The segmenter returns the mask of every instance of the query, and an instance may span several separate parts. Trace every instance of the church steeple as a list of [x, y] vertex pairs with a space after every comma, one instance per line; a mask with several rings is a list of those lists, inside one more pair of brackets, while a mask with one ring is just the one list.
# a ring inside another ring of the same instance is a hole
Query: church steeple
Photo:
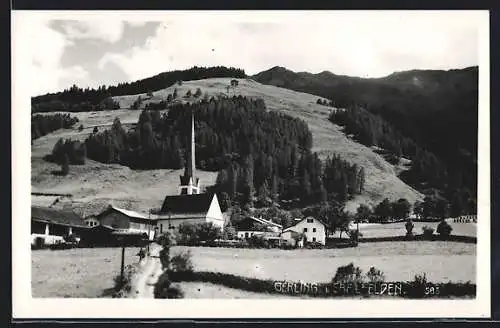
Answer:
[[194, 119], [194, 114], [191, 109], [191, 133], [189, 142], [190, 144], [190, 153], [187, 160], [184, 172], [184, 176], [180, 176], [180, 185], [179, 189], [181, 194], [199, 194], [200, 190], [199, 183], [199, 179], [195, 177], [196, 170], [195, 167], [195, 142]]

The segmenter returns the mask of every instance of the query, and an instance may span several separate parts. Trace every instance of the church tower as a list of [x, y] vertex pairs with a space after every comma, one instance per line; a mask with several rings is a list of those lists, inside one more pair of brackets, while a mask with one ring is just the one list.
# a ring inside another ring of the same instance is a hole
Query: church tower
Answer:
[[190, 153], [187, 159], [185, 168], [184, 175], [180, 177], [180, 182], [179, 191], [181, 195], [200, 194], [200, 183], [199, 178], [195, 178], [195, 142], [194, 119], [194, 114], [192, 110], [191, 115], [191, 133], [189, 142], [190, 144]]

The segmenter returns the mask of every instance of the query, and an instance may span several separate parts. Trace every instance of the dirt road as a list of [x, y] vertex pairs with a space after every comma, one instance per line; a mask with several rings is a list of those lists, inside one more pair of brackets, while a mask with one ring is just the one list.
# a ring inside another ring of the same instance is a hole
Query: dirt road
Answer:
[[154, 285], [157, 281], [162, 272], [161, 263], [159, 259], [159, 251], [161, 250], [161, 246], [157, 244], [151, 244], [150, 249], [150, 256], [146, 258], [144, 263], [145, 264], [141, 265], [141, 269], [137, 276], [134, 286], [135, 292], [133, 289], [132, 296], [134, 298], [154, 298]]

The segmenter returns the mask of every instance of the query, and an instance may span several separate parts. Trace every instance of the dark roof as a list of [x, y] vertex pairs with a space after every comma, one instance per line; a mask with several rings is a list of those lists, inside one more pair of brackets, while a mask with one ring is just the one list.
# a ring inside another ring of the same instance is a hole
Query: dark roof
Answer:
[[36, 206], [31, 206], [31, 216], [32, 220], [40, 221], [50, 223], [63, 225], [68, 226], [77, 227], [88, 228], [85, 223], [84, 219], [74, 212], [66, 210], [56, 210], [58, 209], [40, 207]]
[[201, 193], [203, 194], [182, 195], [166, 196], [159, 214], [166, 214], [197, 213], [204, 213], [208, 212], [211, 202], [213, 198], [214, 194], [210, 193]]

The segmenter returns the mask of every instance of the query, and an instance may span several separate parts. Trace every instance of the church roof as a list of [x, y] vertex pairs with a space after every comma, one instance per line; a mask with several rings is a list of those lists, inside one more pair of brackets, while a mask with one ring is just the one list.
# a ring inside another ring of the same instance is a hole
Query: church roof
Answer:
[[180, 195], [170, 196], [166, 196], [159, 214], [166, 214], [199, 213], [205, 213], [209, 210], [214, 194], [210, 193], [201, 193], [203, 194]]

